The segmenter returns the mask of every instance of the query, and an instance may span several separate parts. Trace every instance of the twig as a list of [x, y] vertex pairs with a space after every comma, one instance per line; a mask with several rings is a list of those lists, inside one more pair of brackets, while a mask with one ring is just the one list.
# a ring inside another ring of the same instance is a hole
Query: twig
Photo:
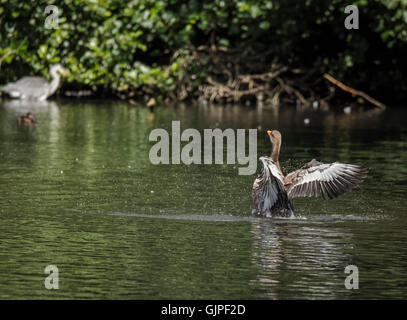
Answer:
[[276, 77], [276, 79], [279, 83], [282, 88], [290, 95], [293, 93], [294, 93], [296, 97], [300, 100], [302, 104], [308, 106], [309, 104], [309, 103], [299, 91], [290, 86], [286, 83], [279, 77]]
[[362, 91], [357, 90], [350, 87], [337, 80], [328, 74], [323, 74], [324, 78], [326, 79], [337, 86], [343, 90], [352, 94], [353, 95], [359, 96], [365, 99], [374, 105], [382, 109], [386, 109], [386, 106], [382, 103], [371, 97]]

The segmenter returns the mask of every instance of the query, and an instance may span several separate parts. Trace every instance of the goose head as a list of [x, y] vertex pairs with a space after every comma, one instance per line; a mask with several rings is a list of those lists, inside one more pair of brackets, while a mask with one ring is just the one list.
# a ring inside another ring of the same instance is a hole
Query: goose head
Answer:
[[276, 145], [281, 144], [282, 137], [281, 133], [277, 130], [268, 130], [267, 133], [269, 136], [270, 140], [273, 145]]

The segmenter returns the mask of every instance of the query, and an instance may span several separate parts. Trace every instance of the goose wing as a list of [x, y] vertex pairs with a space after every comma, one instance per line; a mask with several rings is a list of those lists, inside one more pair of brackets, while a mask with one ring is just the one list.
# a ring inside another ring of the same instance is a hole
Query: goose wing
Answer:
[[321, 194], [324, 199], [332, 199], [339, 196], [363, 182], [367, 175], [367, 170], [359, 166], [355, 165], [338, 163], [324, 164], [313, 159], [313, 160], [300, 169], [289, 174], [285, 179], [285, 188], [290, 199], [297, 197], [309, 197], [313, 196], [317, 197]]
[[256, 210], [259, 214], [274, 214], [272, 213], [286, 207], [287, 199], [287, 194], [284, 188], [284, 178], [274, 161], [268, 157], [261, 157], [260, 159], [263, 165], [263, 168], [254, 182], [253, 187], [252, 195]]

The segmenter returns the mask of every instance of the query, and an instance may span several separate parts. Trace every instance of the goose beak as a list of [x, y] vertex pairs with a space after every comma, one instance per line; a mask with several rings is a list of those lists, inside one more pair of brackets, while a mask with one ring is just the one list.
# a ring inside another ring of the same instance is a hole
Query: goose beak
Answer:
[[268, 130], [267, 133], [270, 137], [272, 133], [272, 130]]

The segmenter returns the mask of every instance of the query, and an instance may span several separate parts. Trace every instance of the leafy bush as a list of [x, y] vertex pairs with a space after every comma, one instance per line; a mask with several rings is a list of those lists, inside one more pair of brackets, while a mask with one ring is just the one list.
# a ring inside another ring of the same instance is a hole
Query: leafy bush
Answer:
[[[201, 46], [210, 46], [241, 53], [241, 61], [261, 52], [261, 59], [254, 61], [246, 72], [260, 72], [274, 62], [302, 72], [329, 72], [339, 78], [363, 89], [380, 90], [375, 96], [404, 97], [407, 81], [402, 75], [406, 69], [407, 33], [407, 0], [357, 0], [352, 3], [359, 7], [360, 30], [348, 30], [343, 26], [346, 15], [343, 10], [350, 2], [342, 0], [234, 0], [190, 1], [176, 0], [161, 1], [153, 0], [137, 0], [133, 1], [103, 0], [20, 1], [0, 0], [0, 60], [3, 56], [0, 74], [0, 83], [13, 80], [27, 74], [41, 74], [48, 77], [49, 64], [60, 62], [72, 72], [68, 81], [79, 87], [89, 87], [117, 93], [157, 92], [167, 94], [177, 90], [180, 81], [186, 73], [193, 73], [193, 88], [206, 81], [206, 64], [191, 65], [188, 55]], [[46, 18], [45, 9], [50, 3], [59, 7], [59, 29], [45, 29], [44, 24]]]

